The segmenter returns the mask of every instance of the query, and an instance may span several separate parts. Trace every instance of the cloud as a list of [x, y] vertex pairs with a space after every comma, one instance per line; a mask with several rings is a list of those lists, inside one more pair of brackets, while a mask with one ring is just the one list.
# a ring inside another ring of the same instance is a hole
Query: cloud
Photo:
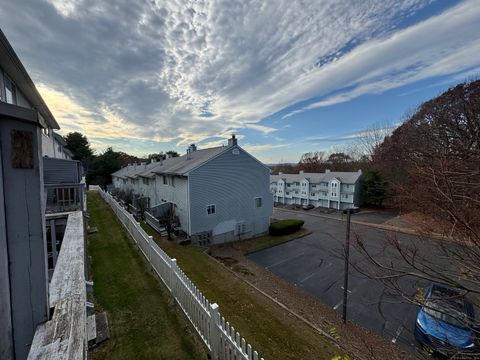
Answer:
[[241, 147], [250, 152], [254, 153], [258, 152], [262, 152], [271, 150], [290, 146], [290, 144], [251, 144], [247, 143]]
[[[480, 40], [477, 35], [480, 30], [480, 8], [476, 1], [466, 1], [458, 6], [418, 24], [392, 34], [385, 38], [372, 40], [360, 45], [335, 63], [330, 64], [318, 75], [317, 84], [330, 84], [322, 89], [340, 92], [286, 114], [282, 118], [287, 118], [305, 111], [333, 105], [348, 101], [365, 94], [378, 93], [431, 77], [455, 74], [462, 69], [467, 69], [480, 63], [476, 55], [480, 50]], [[471, 74], [471, 70], [465, 73]]]
[[[65, 129], [83, 129], [89, 137], [108, 139], [133, 139], [175, 143], [178, 148], [193, 142], [211, 142], [224, 135], [248, 129], [267, 135], [277, 130], [260, 122], [265, 117], [300, 102], [314, 97], [321, 100], [305, 109], [343, 102], [366, 93], [379, 92], [411, 81], [461, 70], [478, 63], [480, 11], [475, 1], [468, 1], [420, 24], [401, 30], [402, 23], [431, 2], [427, 0], [353, 2], [347, 1], [321, 2], [317, 0], [298, 2], [283, 0], [274, 2], [217, 0], [187, 1], [141, 1], [118, 0], [114, 2], [87, 0], [19, 0], [5, 2], [0, 13], [2, 26], [33, 78], [68, 103], [65, 107], [61, 101], [46, 100]], [[23, 14], [21, 21], [11, 14]]]

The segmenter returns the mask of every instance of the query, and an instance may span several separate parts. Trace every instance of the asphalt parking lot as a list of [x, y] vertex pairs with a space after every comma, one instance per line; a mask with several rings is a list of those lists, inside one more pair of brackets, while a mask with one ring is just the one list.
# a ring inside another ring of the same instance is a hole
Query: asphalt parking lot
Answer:
[[[341, 315], [343, 304], [343, 288], [344, 270], [343, 247], [345, 236], [345, 222], [311, 215], [304, 212], [294, 212], [275, 209], [274, 217], [279, 219], [298, 218], [305, 221], [305, 227], [313, 231], [311, 235], [251, 254], [249, 258], [283, 278], [317, 297], [320, 301], [332, 307]], [[401, 297], [398, 293], [387, 289], [383, 284], [362, 274], [350, 266], [347, 318], [380, 335], [413, 354], [420, 354], [413, 336], [417, 307]], [[385, 237], [394, 233], [367, 226], [352, 224], [352, 234], [356, 234], [369, 242], [370, 246], [382, 251]], [[401, 278], [401, 282], [408, 296], [415, 295], [417, 287], [426, 287], [429, 283], [419, 282], [413, 278]], [[364, 258], [351, 246], [351, 261], [358, 264], [367, 264]], [[395, 233], [401, 242], [415, 241], [415, 236]]]

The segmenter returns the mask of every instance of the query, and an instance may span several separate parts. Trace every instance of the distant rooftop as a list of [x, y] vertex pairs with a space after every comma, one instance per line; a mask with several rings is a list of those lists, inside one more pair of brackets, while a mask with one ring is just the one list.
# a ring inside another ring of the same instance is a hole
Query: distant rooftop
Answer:
[[199, 149], [193, 144], [188, 148], [186, 154], [178, 157], [174, 157], [154, 162], [137, 164], [132, 164], [125, 167], [112, 174], [112, 176], [123, 178], [131, 178], [144, 177], [148, 178], [153, 177], [157, 174], [164, 174], [185, 176], [190, 171], [225, 151], [233, 146], [237, 146], [237, 142], [234, 135], [228, 140], [228, 146], [222, 146], [204, 149]]
[[301, 172], [297, 174], [286, 174], [280, 173], [277, 175], [271, 175], [271, 181], [277, 181], [281, 179], [285, 179], [289, 182], [300, 182], [305, 179], [312, 183], [328, 182], [334, 178], [336, 178], [341, 181], [339, 182], [353, 184], [360, 178], [362, 174], [361, 170], [354, 172], [332, 172], [328, 170], [324, 173], [303, 173]]

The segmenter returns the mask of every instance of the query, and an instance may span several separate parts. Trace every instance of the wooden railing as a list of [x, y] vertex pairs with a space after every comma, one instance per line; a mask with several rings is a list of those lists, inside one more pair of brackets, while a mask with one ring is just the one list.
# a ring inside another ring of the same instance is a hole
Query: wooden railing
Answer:
[[56, 213], [74, 211], [84, 211], [84, 192], [85, 184], [81, 183], [76, 183], [74, 184], [45, 184], [46, 212], [49, 213]]
[[28, 359], [86, 359], [88, 350], [86, 324], [86, 300], [84, 230], [83, 211], [69, 213], [62, 243], [49, 288], [49, 302], [53, 312], [52, 319], [37, 327], [33, 341], [30, 348]]

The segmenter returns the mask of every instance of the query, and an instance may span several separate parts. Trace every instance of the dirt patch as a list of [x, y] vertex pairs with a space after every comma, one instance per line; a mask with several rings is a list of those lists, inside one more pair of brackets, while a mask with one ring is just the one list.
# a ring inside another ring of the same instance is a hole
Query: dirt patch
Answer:
[[[348, 322], [345, 326], [334, 310], [321, 302], [311, 295], [275, 275], [269, 271], [246, 258], [244, 251], [240, 250], [234, 243], [209, 248], [209, 254], [243, 279], [259, 289], [297, 314], [335, 339], [348, 353], [353, 354], [356, 359], [406, 359], [411, 358], [406, 352], [401, 350], [386, 340], [354, 323]], [[272, 307], [278, 306], [272, 303]]]

